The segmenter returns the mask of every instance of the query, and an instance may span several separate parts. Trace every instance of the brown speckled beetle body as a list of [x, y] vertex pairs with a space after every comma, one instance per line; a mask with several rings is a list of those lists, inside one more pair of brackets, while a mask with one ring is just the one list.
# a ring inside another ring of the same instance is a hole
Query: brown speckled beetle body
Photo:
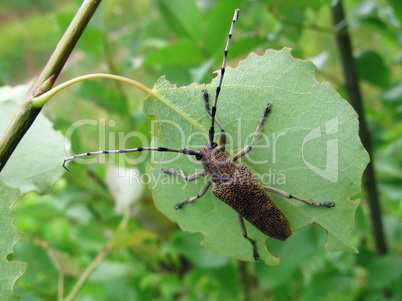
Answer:
[[[200, 152], [204, 154], [201, 160], [204, 166], [207, 175], [214, 184], [212, 191], [215, 196], [230, 206], [244, 218], [266, 235], [279, 240], [284, 240], [292, 234], [289, 222], [287, 218], [273, 201], [267, 194], [264, 189], [246, 165], [242, 164], [236, 164], [220, 149], [211, 151], [206, 145]], [[220, 163], [216, 167], [213, 156], [219, 157], [225, 160], [225, 164]]]

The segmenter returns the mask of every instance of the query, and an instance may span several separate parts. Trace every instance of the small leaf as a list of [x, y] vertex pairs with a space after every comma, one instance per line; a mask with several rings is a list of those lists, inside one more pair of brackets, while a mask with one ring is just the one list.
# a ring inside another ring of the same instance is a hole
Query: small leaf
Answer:
[[402, 102], [402, 83], [400, 82], [396, 82], [398, 83], [393, 84], [389, 89], [382, 93], [381, 98], [382, 100], [387, 102], [394, 103], [399, 106]]
[[402, 3], [400, 1], [396, 0], [391, 0], [387, 3], [389, 3], [393, 9], [393, 12], [400, 21], [401, 23], [402, 21]]
[[[60, 132], [54, 130], [50, 121], [44, 115], [39, 115], [18, 146], [1, 173], [0, 178], [6, 184], [20, 189], [22, 194], [32, 190], [36, 190], [40, 193], [47, 191], [64, 172], [63, 168], [60, 168], [63, 161], [70, 146], [68, 140], [63, 137]], [[30, 85], [11, 87], [3, 87], [0, 91], [0, 108], [3, 118], [0, 119], [0, 133], [3, 133], [17, 110], [19, 106], [17, 100], [21, 101], [27, 93]]]
[[376, 86], [380, 87], [385, 88], [389, 86], [390, 79], [390, 75], [389, 70], [385, 64], [381, 56], [376, 52], [369, 50], [364, 50], [356, 53], [355, 56], [358, 68], [359, 76], [362, 79]]
[[[232, 0], [230, 1], [217, 1], [211, 5], [207, 11], [202, 26], [202, 38], [203, 50], [209, 58], [214, 57], [221, 59], [221, 55], [228, 33], [230, 20], [232, 20], [234, 11], [237, 8], [243, 7], [247, 1], [245, 0]], [[233, 53], [234, 48], [231, 48], [232, 57], [236, 57], [238, 54]], [[263, 41], [266, 41], [265, 36]], [[235, 43], [238, 44], [239, 40]]]
[[73, 257], [69, 254], [51, 247], [45, 242], [44, 242], [39, 241], [41, 242], [39, 242], [46, 251], [56, 270], [63, 273], [64, 274], [70, 276], [78, 277], [79, 276], [81, 272], [79, 267], [76, 263]]
[[174, 0], [158, 0], [157, 3], [160, 12], [164, 17], [165, 20], [169, 23], [169, 27], [172, 28], [177, 36], [183, 38], [187, 38], [191, 40], [195, 43], [200, 41], [200, 36], [201, 26], [200, 28], [201, 20], [200, 11], [197, 7], [195, 1], [191, 0], [186, 1]]
[[25, 270], [26, 266], [22, 262], [8, 261], [7, 256], [12, 253], [15, 245], [20, 239], [20, 233], [13, 223], [14, 221], [15, 215], [12, 208], [19, 196], [18, 190], [4, 185], [0, 180], [0, 218], [1, 222], [0, 233], [0, 289], [0, 300], [13, 300], [17, 298], [13, 293], [13, 286], [20, 276], [21, 277]]
[[[267, 103], [272, 103], [272, 111], [253, 150], [240, 160], [248, 165], [263, 184], [284, 190], [296, 196], [318, 202], [336, 202], [336, 208], [316, 208], [297, 201], [273, 196], [274, 200], [289, 219], [293, 231], [312, 223], [319, 225], [328, 232], [326, 248], [331, 251], [357, 251], [348, 239], [354, 224], [354, 214], [359, 201], [350, 201], [351, 197], [361, 191], [361, 176], [368, 162], [368, 156], [359, 139], [357, 115], [346, 101], [326, 83], [319, 83], [314, 79], [315, 68], [312, 63], [295, 59], [290, 55], [290, 48], [278, 51], [270, 50], [261, 57], [253, 53], [236, 68], [227, 68], [218, 106], [217, 117], [228, 134], [227, 153], [232, 156], [249, 143]], [[210, 191], [200, 199], [174, 211], [174, 204], [197, 194], [208, 179], [204, 178], [193, 182], [186, 182], [179, 176], [161, 175], [161, 169], [182, 169], [186, 175], [203, 169], [202, 165], [192, 157], [178, 154], [154, 152], [153, 165], [149, 165], [148, 171], [154, 185], [153, 193], [156, 205], [168, 217], [179, 224], [184, 231], [201, 232], [204, 236], [203, 245], [217, 253], [243, 260], [253, 260], [250, 243], [243, 238], [237, 222], [237, 213], [215, 197]], [[210, 85], [193, 84], [183, 87], [172, 86], [165, 78], [161, 78], [154, 87], [158, 98], [148, 98], [144, 110], [159, 119], [157, 125], [153, 130], [157, 135], [154, 141], [155, 146], [198, 149], [205, 145], [210, 121], [205, 111], [202, 96], [202, 89], [207, 89], [213, 98], [218, 79], [214, 79]], [[257, 241], [261, 258], [267, 265], [279, 264], [279, 259], [268, 252], [266, 244], [267, 237], [251, 225], [246, 223], [249, 236]]]
[[114, 234], [113, 239], [111, 245], [113, 249], [115, 249], [123, 247], [133, 247], [143, 243], [148, 240], [149, 241], [156, 241], [157, 237], [155, 234], [147, 230], [143, 229], [136, 229], [132, 231], [131, 231], [126, 228], [122, 228], [124, 229], [118, 229]]

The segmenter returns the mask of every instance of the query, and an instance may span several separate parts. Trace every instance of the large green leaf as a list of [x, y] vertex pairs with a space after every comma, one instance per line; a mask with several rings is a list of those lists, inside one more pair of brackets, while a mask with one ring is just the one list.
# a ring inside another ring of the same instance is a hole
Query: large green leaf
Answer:
[[[336, 202], [336, 208], [316, 208], [294, 200], [289, 200], [273, 196], [274, 200], [287, 216], [294, 231], [312, 223], [317, 224], [328, 232], [326, 249], [330, 251], [357, 251], [348, 238], [354, 226], [354, 215], [358, 202], [349, 200], [360, 191], [362, 173], [369, 160], [358, 136], [358, 118], [351, 106], [344, 100], [326, 83], [318, 83], [315, 79], [315, 66], [310, 62], [293, 59], [289, 48], [279, 51], [269, 50], [262, 57], [252, 53], [234, 69], [228, 67], [218, 106], [217, 116], [228, 134], [227, 152], [232, 155], [249, 143], [267, 102], [274, 106], [253, 152], [240, 160], [248, 165], [264, 184], [284, 190], [297, 196], [319, 202]], [[207, 179], [187, 183], [180, 177], [160, 174], [161, 169], [182, 169], [186, 175], [202, 169], [202, 165], [192, 157], [169, 153], [153, 153], [153, 164], [149, 165], [148, 172], [152, 181], [154, 198], [157, 207], [185, 231], [202, 233], [205, 238], [202, 245], [218, 253], [243, 260], [253, 260], [250, 244], [242, 237], [237, 221], [237, 213], [225, 204], [214, 197], [210, 191], [202, 198], [177, 210], [173, 208], [176, 203], [188, 197], [196, 195]], [[204, 88], [213, 95], [218, 79], [214, 79], [210, 85], [193, 84], [183, 87], [178, 87], [161, 78], [154, 87], [158, 97], [148, 99], [145, 105], [146, 113], [156, 116], [154, 145], [167, 147], [198, 149], [205, 144], [210, 121], [205, 112], [201, 95]], [[247, 222], [248, 235], [256, 240], [262, 260], [271, 265], [278, 263], [280, 259], [269, 253], [266, 247], [267, 237]]]
[[19, 191], [5, 185], [0, 180], [0, 221], [1, 219], [0, 235], [0, 300], [14, 300], [18, 298], [13, 293], [13, 288], [14, 284], [23, 273], [26, 265], [20, 262], [10, 261], [7, 260], [7, 256], [12, 253], [15, 245], [19, 241], [20, 233], [13, 224], [13, 222], [15, 217], [12, 208], [19, 196]]

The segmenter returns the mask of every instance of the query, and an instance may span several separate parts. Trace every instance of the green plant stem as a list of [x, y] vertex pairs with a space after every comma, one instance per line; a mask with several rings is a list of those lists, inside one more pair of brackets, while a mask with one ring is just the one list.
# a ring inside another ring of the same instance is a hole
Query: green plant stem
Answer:
[[109, 253], [111, 249], [111, 247], [109, 243], [107, 243], [103, 249], [96, 257], [87, 268], [83, 273], [76, 283], [71, 291], [68, 295], [64, 300], [65, 301], [70, 301], [74, 299], [81, 288], [85, 283], [95, 269], [103, 260]]
[[62, 301], [63, 297], [64, 285], [64, 271], [58, 259], [53, 250], [46, 241], [41, 240], [39, 237], [35, 237], [37, 238], [34, 238], [35, 243], [36, 243], [42, 247], [46, 252], [53, 265], [57, 271], [58, 273], [58, 279], [57, 284], [58, 290], [57, 299], [58, 301]]
[[238, 260], [240, 280], [239, 278], [240, 283], [239, 283], [241, 288], [242, 294], [241, 300], [250, 300], [251, 298], [251, 294], [253, 278], [252, 274], [249, 269], [251, 265], [247, 262], [243, 261], [239, 261]]
[[57, 78], [80, 37], [101, 1], [102, 0], [85, 0], [79, 9], [57, 46], [52, 55], [25, 99], [20, 106], [13, 119], [0, 139], [0, 173], [17, 146], [31, 126], [40, 112], [41, 108], [35, 108], [30, 101], [33, 95], [37, 93], [38, 89], [49, 77], [53, 75]]
[[[159, 94], [155, 90], [151, 89], [139, 82], [129, 78], [117, 75], [112, 74], [100, 73], [95, 73], [93, 74], [89, 74], [77, 77], [61, 84], [49, 91], [37, 97], [31, 98], [31, 105], [36, 108], [40, 108], [44, 106], [51, 98], [59, 92], [68, 87], [72, 85], [81, 81], [90, 79], [99, 78], [103, 78], [112, 79], [117, 81], [126, 83], [136, 87], [151, 96], [156, 98], [166, 106], [179, 114], [183, 114], [166, 99]], [[205, 131], [199, 124], [193, 123], [188, 118], [188, 120], [193, 126], [201, 131]]]
[[136, 87], [150, 95], [157, 97], [154, 91], [142, 84], [134, 80], [121, 76], [111, 74], [99, 73], [91, 74], [80, 76], [65, 82], [57, 86], [51, 90], [45, 93], [38, 97], [32, 98], [31, 101], [34, 107], [40, 108], [55, 95], [59, 92], [68, 87], [74, 84], [88, 79], [101, 78], [105, 78], [112, 79], [129, 84]]
[[[93, 272], [110, 252], [112, 248], [111, 243], [113, 240], [113, 236], [105, 245], [103, 249], [94, 259], [82, 274], [73, 288], [64, 301], [70, 301], [74, 299], [78, 293], [81, 288], [85, 283]], [[131, 216], [130, 215], [131, 210], [128, 207], [123, 217], [119, 224], [118, 229], [122, 229], [126, 228]]]
[[332, 14], [334, 26], [337, 27], [343, 25], [337, 32], [336, 38], [340, 53], [346, 82], [345, 83], [350, 102], [360, 118], [360, 129], [359, 133], [363, 145], [367, 151], [371, 159], [363, 175], [363, 183], [365, 187], [367, 195], [367, 199], [371, 215], [372, 227], [376, 248], [377, 254], [382, 255], [387, 253], [387, 247], [383, 227], [381, 211], [378, 194], [376, 178], [373, 165], [373, 156], [371, 144], [371, 137], [366, 124], [361, 93], [359, 86], [359, 80], [353, 56], [351, 41], [345, 19], [342, 0], [338, 0], [337, 4], [332, 9]]

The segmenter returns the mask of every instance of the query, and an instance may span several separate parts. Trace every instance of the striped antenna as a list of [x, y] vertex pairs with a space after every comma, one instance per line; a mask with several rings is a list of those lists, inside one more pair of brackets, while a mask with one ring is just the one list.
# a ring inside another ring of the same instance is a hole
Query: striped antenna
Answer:
[[228, 36], [224, 52], [223, 60], [221, 70], [219, 82], [216, 91], [215, 98], [212, 109], [211, 118], [211, 126], [209, 132], [209, 140], [208, 147], [213, 149], [215, 144], [214, 144], [213, 140], [215, 132], [215, 127], [214, 129], [217, 103], [218, 99], [221, 89], [224, 75], [226, 66], [228, 52], [231, 42], [234, 27], [235, 23], [238, 19], [239, 15], [239, 9], [234, 10], [234, 14]]
[[[215, 117], [216, 113], [216, 107], [222, 84], [225, 71], [228, 52], [230, 45], [235, 22], [238, 20], [239, 13], [239, 9], [236, 9], [234, 14], [226, 44], [224, 51], [223, 61], [222, 64], [219, 82], [217, 87], [216, 92], [214, 103], [211, 111], [209, 109], [208, 93], [204, 90], [204, 95], [205, 107], [207, 111], [211, 118], [211, 127], [209, 131], [209, 141], [207, 146], [212, 149], [218, 145], [212, 141], [215, 133], [214, 125], [216, 124], [221, 130], [224, 134], [224, 131], [222, 127]], [[192, 156], [195, 156], [198, 161], [202, 158], [202, 152], [198, 151], [191, 150], [185, 149], [174, 149], [162, 147], [139, 147], [139, 148], [116, 150], [106, 150], [100, 151], [90, 152], [74, 155], [64, 159], [63, 166], [66, 170], [71, 170], [65, 165], [70, 161], [75, 160], [73, 159], [89, 156], [94, 156], [104, 154], [115, 154], [122, 153], [141, 152], [146, 151], [169, 152], [174, 152]], [[225, 137], [223, 133], [220, 137]]]
[[70, 170], [66, 165], [66, 163], [75, 159], [78, 158], [89, 156], [99, 155], [106, 154], [118, 154], [122, 153], [141, 152], [146, 151], [169, 152], [174, 152], [183, 154], [188, 155], [195, 156], [198, 161], [202, 158], [202, 154], [198, 151], [195, 151], [187, 149], [174, 149], [162, 147], [140, 147], [138, 148], [127, 149], [115, 150], [106, 150], [100, 151], [90, 152], [74, 155], [64, 159], [63, 165], [62, 165], [66, 170], [70, 171]]

